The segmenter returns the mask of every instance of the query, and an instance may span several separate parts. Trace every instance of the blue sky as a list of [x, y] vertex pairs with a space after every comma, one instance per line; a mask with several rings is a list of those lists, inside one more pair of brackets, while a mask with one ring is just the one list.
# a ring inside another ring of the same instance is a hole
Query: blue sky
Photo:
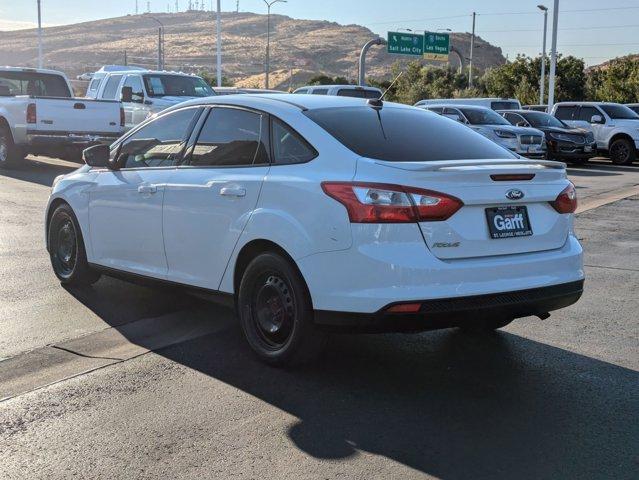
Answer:
[[[536, 55], [541, 51], [543, 18], [536, 5], [542, 1], [552, 10], [553, 0], [308, 0], [288, 0], [287, 4], [276, 4], [272, 11], [296, 18], [329, 20], [343, 24], [358, 23], [385, 37], [386, 31], [401, 28], [429, 30], [448, 27], [454, 31], [471, 31], [471, 13], [474, 9], [478, 13], [476, 31], [481, 37], [498, 46], [511, 58], [518, 53]], [[560, 11], [558, 45], [560, 53], [583, 57], [587, 64], [596, 64], [612, 57], [639, 52], [639, 0], [560, 0]], [[81, 0], [43, 0], [43, 23], [53, 25], [119, 16], [134, 12], [135, 0], [113, 0], [103, 1]], [[0, 29], [29, 28], [36, 19], [36, 0], [0, 0]], [[240, 0], [240, 10], [264, 13], [265, 7], [262, 0]], [[176, 0], [150, 0], [152, 11], [166, 11], [168, 2], [173, 7]], [[222, 0], [222, 10], [235, 10], [236, 0]], [[140, 11], [146, 10], [146, 0], [139, 0]], [[188, 0], [179, 0], [180, 10], [186, 7]], [[209, 6], [212, 0], [204, 0]]]

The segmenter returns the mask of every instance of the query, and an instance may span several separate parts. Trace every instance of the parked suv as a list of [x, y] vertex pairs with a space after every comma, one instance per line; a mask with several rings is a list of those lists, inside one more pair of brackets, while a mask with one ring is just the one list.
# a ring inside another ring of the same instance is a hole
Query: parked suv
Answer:
[[107, 74], [100, 85], [97, 98], [109, 100], [117, 99], [122, 101], [125, 117], [125, 126], [127, 130], [137, 125], [150, 116], [179, 103], [192, 99], [216, 95], [212, 88], [199, 76], [175, 72], [157, 71], [138, 71], [124, 72], [118, 71]]
[[489, 108], [467, 105], [428, 105], [424, 108], [464, 124], [507, 149], [524, 156], [538, 158], [543, 158], [546, 154], [546, 146], [544, 134], [540, 130], [512, 125], [497, 112]]
[[562, 102], [554, 105], [551, 114], [571, 127], [584, 128], [592, 132], [596, 141], [598, 150], [606, 152], [614, 164], [629, 164], [636, 160], [639, 143], [639, 115], [625, 105], [615, 103], [593, 102]]
[[380, 98], [383, 93], [380, 89], [373, 87], [353, 85], [317, 85], [313, 86], [307, 86], [296, 89], [293, 93], [296, 94], [304, 94], [321, 95], [350, 97], [372, 99]]
[[47, 246], [54, 271], [63, 284], [92, 284], [104, 273], [139, 276], [196, 288], [235, 307], [248, 344], [267, 363], [282, 364], [307, 360], [322, 347], [325, 330], [420, 331], [455, 326], [477, 330], [501, 328], [516, 318], [533, 315], [545, 318], [549, 312], [575, 303], [581, 295], [584, 276], [581, 247], [572, 229], [577, 196], [561, 162], [524, 160], [466, 127], [421, 109], [391, 103], [348, 98], [279, 94], [222, 96], [182, 103], [141, 124], [109, 148], [101, 145], [85, 151], [86, 167], [56, 179], [46, 212]]
[[577, 162], [584, 162], [596, 155], [597, 147], [593, 133], [584, 129], [572, 128], [555, 117], [544, 112], [529, 110], [508, 110], [498, 112], [513, 125], [536, 128], [544, 133], [547, 146], [547, 158]]

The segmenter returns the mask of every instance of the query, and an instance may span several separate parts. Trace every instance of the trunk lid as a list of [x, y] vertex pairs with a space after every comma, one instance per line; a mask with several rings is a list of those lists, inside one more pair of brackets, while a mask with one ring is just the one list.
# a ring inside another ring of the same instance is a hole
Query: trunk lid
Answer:
[[[423, 222], [419, 224], [426, 245], [436, 257], [446, 260], [526, 253], [561, 248], [566, 241], [572, 222], [571, 216], [559, 214], [550, 204], [569, 185], [564, 164], [557, 162], [516, 159], [419, 162], [389, 162], [359, 158], [355, 181], [368, 182], [382, 182], [431, 190], [458, 197], [465, 205], [447, 220]], [[525, 213], [520, 209], [515, 210], [521, 215], [527, 215], [532, 235], [507, 238], [492, 238], [489, 221], [502, 226], [504, 219], [511, 210], [502, 207], [525, 207]], [[531, 180], [511, 180], [505, 175], [535, 175]], [[502, 215], [497, 219], [487, 214], [487, 209], [491, 209], [492, 214]], [[507, 196], [513, 189], [520, 193]]]

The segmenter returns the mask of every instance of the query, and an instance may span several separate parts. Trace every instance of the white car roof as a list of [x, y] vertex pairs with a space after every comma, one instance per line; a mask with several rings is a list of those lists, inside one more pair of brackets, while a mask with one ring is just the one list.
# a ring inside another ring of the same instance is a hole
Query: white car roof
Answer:
[[564, 106], [581, 105], [586, 106], [607, 105], [624, 105], [619, 103], [613, 102], [605, 102], [583, 101], [574, 101], [572, 102], [568, 101], [566, 102], [559, 102], [555, 103], [555, 106]]
[[30, 68], [26, 67], [21, 67], [1, 66], [0, 71], [23, 72], [41, 73], [61, 75], [62, 76], [66, 76], [63, 72], [55, 70], [47, 69]]
[[313, 88], [328, 88], [326, 89], [335, 88], [347, 89], [358, 90], [365, 90], [380, 91], [380, 89], [376, 87], [368, 86], [363, 86], [348, 84], [332, 84], [328, 85], [308, 85], [300, 87], [295, 90]]
[[479, 110], [488, 110], [495, 111], [489, 108], [479, 105], [470, 105], [455, 103], [449, 104], [451, 103], [439, 103], [435, 104], [428, 104], [420, 105], [416, 108], [428, 109], [433, 108], [459, 108]]

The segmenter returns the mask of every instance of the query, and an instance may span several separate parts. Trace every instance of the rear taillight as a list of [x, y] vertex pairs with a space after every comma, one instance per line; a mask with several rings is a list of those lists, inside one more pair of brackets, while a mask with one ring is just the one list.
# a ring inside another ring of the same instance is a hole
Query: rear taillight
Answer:
[[448, 219], [463, 206], [463, 202], [455, 197], [438, 192], [399, 185], [356, 182], [322, 182], [322, 188], [325, 193], [345, 206], [351, 223], [404, 223], [426, 221], [440, 221]]
[[121, 106], [120, 109], [120, 126], [123, 127], [125, 126], [125, 113], [123, 108]]
[[34, 103], [29, 103], [27, 107], [26, 116], [26, 122], [29, 124], [36, 124], [37, 122], [37, 117], [36, 104]]
[[573, 184], [571, 182], [558, 196], [554, 201], [550, 202], [551, 206], [559, 213], [563, 214], [570, 213], [575, 213], [577, 206], [577, 197], [576, 190]]

